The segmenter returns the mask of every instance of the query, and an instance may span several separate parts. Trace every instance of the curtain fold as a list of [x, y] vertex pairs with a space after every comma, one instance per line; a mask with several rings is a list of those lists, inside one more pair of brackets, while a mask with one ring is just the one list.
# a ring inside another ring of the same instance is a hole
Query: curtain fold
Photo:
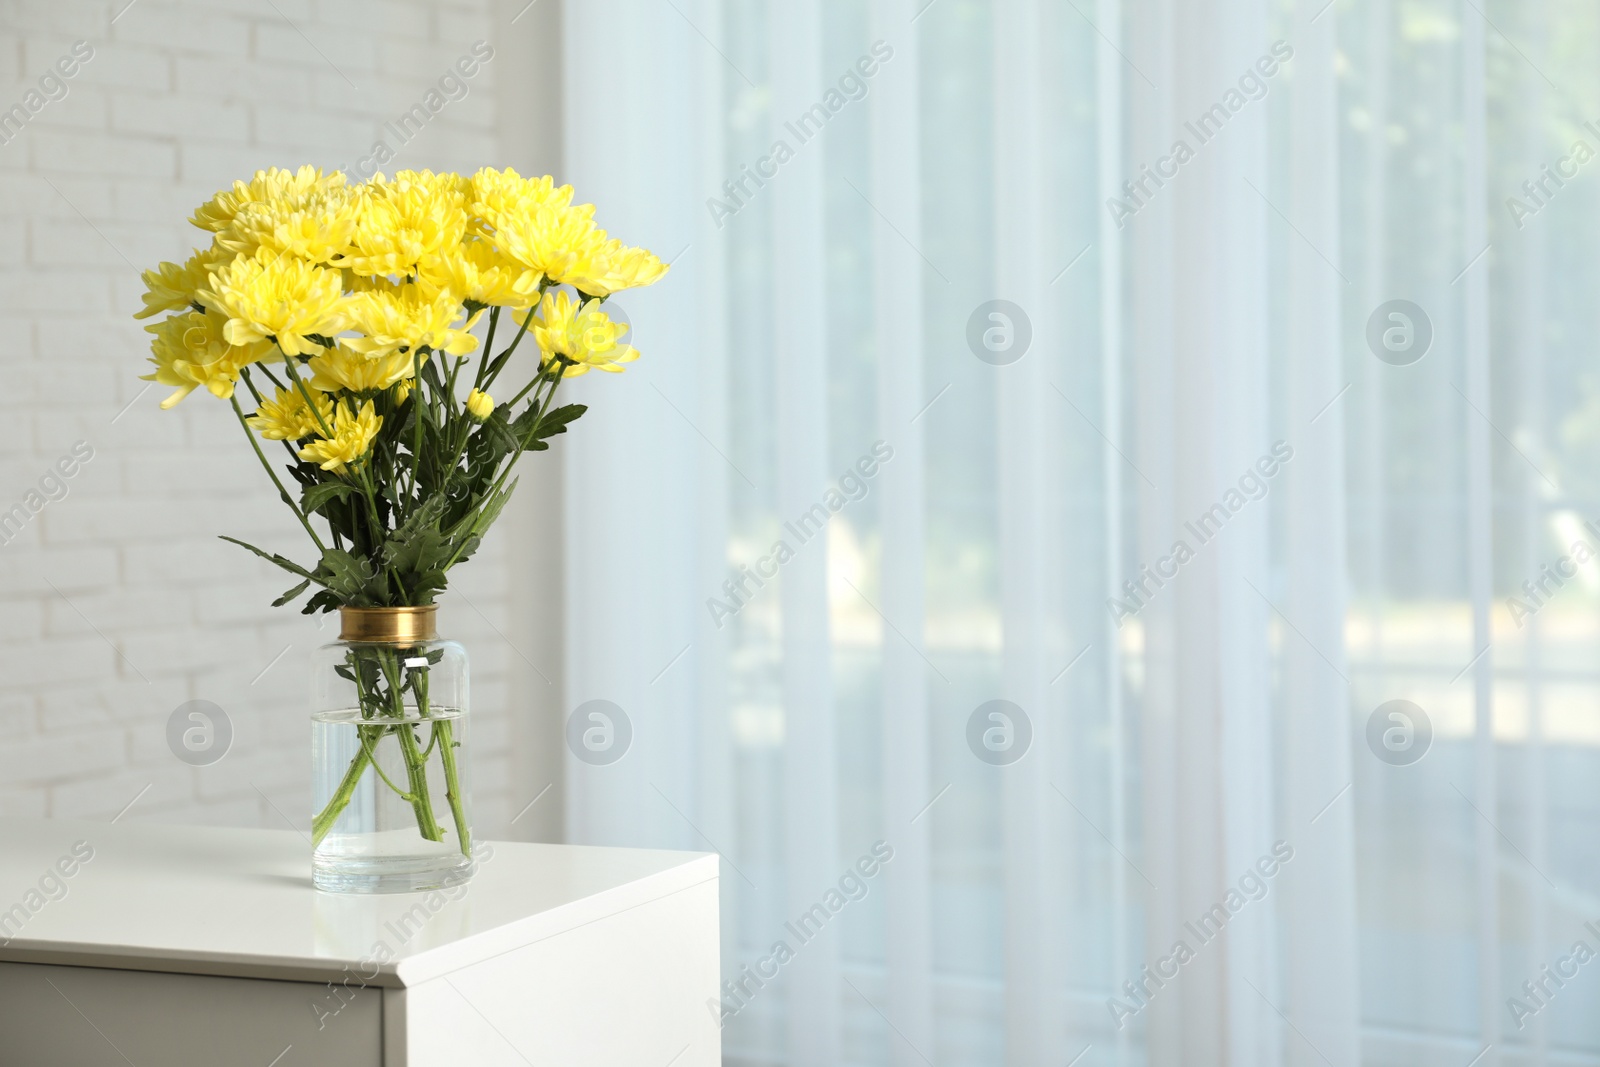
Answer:
[[1017, 706], [1030, 723], [1033, 747], [1028, 755], [1004, 768], [1001, 786], [1001, 832], [1003, 836], [1005, 1029], [1008, 1062], [1037, 1067], [1056, 1060], [1062, 1048], [1061, 1013], [1055, 1006], [1063, 895], [1053, 876], [1054, 832], [1060, 801], [1051, 795], [1050, 770], [1065, 765], [1064, 715], [1049, 683], [1052, 654], [1059, 654], [1059, 586], [1050, 545], [1061, 543], [1052, 519], [1060, 482], [1057, 454], [1042, 445], [1047, 434], [1050, 379], [1061, 342], [1047, 308], [1045, 248], [1046, 157], [1045, 40], [1041, 5], [1035, 0], [1018, 0], [994, 8], [994, 294], [1023, 308], [1033, 337], [1022, 358], [995, 368], [995, 471], [1001, 652], [999, 695]]
[[878, 0], [871, 7], [871, 40], [896, 39], [893, 77], [884, 79], [870, 98], [871, 203], [893, 205], [899, 222], [874, 217], [872, 239], [874, 310], [873, 335], [877, 361], [877, 420], [880, 438], [893, 445], [895, 457], [880, 470], [879, 608], [906, 637], [901, 641], [887, 625], [880, 628], [883, 810], [896, 855], [885, 877], [885, 1012], [899, 1028], [887, 1061], [898, 1067], [914, 1067], [936, 1047], [933, 990], [930, 820], [924, 808], [942, 786], [932, 777], [928, 689], [937, 682], [926, 664], [925, 601], [926, 454], [919, 414], [930, 391], [924, 372], [924, 279], [916, 248], [921, 242], [921, 60], [917, 39], [899, 32], [917, 12], [914, 0]]
[[[1467, 464], [1466, 511], [1466, 557], [1472, 613], [1472, 645], [1476, 659], [1471, 668], [1474, 721], [1472, 803], [1479, 811], [1499, 812], [1499, 780], [1494, 732], [1494, 670], [1491, 602], [1493, 598], [1491, 428], [1481, 414], [1492, 410], [1489, 358], [1489, 281], [1486, 265], [1478, 270], [1467, 268], [1459, 280], [1463, 287], [1463, 389], [1459, 389], [1472, 413], [1462, 420]], [[1463, 19], [1461, 51], [1462, 170], [1461, 261], [1468, 265], [1488, 246], [1486, 151], [1486, 30], [1482, 18]], [[1485, 1067], [1499, 1067], [1501, 1019], [1499, 841], [1492, 817], [1475, 824], [1475, 875], [1477, 906], [1478, 1034], [1485, 1048]]]
[[1338, 410], [1351, 390], [1339, 343], [1341, 313], [1352, 287], [1322, 256], [1341, 263], [1337, 74], [1338, 11], [1321, 11], [1321, 0], [1297, 2], [1292, 25], [1297, 79], [1290, 107], [1290, 194], [1287, 213], [1304, 237], [1288, 234], [1288, 297], [1285, 412], [1280, 431], [1297, 442], [1293, 468], [1284, 474], [1285, 510], [1281, 581], [1284, 622], [1277, 627], [1283, 667], [1284, 738], [1283, 829], [1298, 847], [1294, 870], [1285, 875], [1283, 889], [1284, 1010], [1304, 1039], [1289, 1040], [1286, 1062], [1297, 1067], [1326, 1062], [1348, 1067], [1361, 1064], [1355, 894], [1351, 749], [1349, 743], [1350, 665], [1343, 648], [1347, 611], [1347, 508], [1344, 493], [1327, 490], [1347, 485], [1344, 421]]
[[[799, 145], [780, 182], [773, 181], [771, 248], [777, 516], [810, 533], [785, 566], [779, 592], [784, 756], [783, 766], [785, 915], [805, 914], [833, 878], [840, 858], [837, 746], [829, 604], [829, 535], [802, 519], [821, 497], [829, 478], [828, 314], [824, 228], [824, 145]], [[822, 1067], [839, 1062], [841, 1001], [847, 993], [840, 981], [837, 938], [822, 935], [798, 949], [788, 986], [789, 1061], [798, 1067]], [[782, 127], [790, 115], [800, 119], [822, 95], [822, 9], [817, 0], [799, 0], [770, 9], [771, 137], [795, 136]]]

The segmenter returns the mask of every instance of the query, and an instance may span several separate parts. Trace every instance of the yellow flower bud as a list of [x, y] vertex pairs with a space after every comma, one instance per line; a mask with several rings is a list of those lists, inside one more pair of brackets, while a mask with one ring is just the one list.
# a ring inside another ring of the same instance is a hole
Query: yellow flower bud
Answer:
[[466, 400], [466, 407], [469, 414], [476, 421], [484, 421], [493, 413], [495, 406], [492, 396], [478, 389], [473, 389]]

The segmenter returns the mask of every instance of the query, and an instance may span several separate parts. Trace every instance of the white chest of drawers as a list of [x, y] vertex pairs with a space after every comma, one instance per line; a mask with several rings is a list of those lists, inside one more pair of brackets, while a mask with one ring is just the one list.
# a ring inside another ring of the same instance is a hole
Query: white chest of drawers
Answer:
[[517, 1067], [573, 1064], [590, 1067], [713, 1067], [720, 1062], [720, 1031], [709, 1007], [718, 995], [718, 858], [694, 853], [513, 843], [491, 843], [471, 884], [448, 893], [345, 897], [311, 889], [308, 845], [293, 832], [20, 819], [0, 824], [0, 1067]]

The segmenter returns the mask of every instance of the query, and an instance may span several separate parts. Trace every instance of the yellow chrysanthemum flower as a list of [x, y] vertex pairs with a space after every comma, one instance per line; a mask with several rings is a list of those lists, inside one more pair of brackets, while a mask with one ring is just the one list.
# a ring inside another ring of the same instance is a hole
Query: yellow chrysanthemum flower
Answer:
[[[471, 179], [454, 172], [442, 172], [436, 173], [426, 169], [420, 171], [407, 169], [398, 171], [387, 182], [392, 185], [420, 185], [436, 193], [456, 195], [466, 198], [471, 194]], [[380, 173], [373, 179], [380, 183], [385, 181], [384, 176]]]
[[331, 426], [333, 437], [316, 439], [300, 450], [298, 454], [301, 459], [318, 464], [323, 469], [343, 474], [350, 464], [365, 456], [383, 421], [375, 412], [373, 402], [368, 399], [357, 413], [346, 404], [337, 405], [335, 418]]
[[[639, 359], [639, 351], [628, 345], [619, 343], [619, 338], [630, 329], [626, 323], [615, 322], [603, 311], [599, 299], [581, 304], [563, 290], [546, 292], [530, 324], [530, 331], [541, 350], [547, 369], [550, 362], [560, 356], [571, 365], [564, 368], [563, 377], [574, 377], [587, 373], [590, 367], [619, 374], [624, 368], [620, 365]], [[520, 324], [523, 316], [515, 316]]]
[[538, 179], [524, 178], [513, 169], [482, 168], [468, 181], [467, 206], [480, 233], [492, 234], [504, 226], [509, 219], [528, 214], [542, 207], [562, 209], [570, 205], [573, 190], [571, 185], [555, 187], [553, 178], [548, 175]]
[[486, 239], [470, 238], [464, 243], [423, 260], [417, 268], [417, 284], [431, 294], [448, 288], [458, 299], [476, 304], [528, 308], [538, 301], [541, 275], [503, 256]]
[[143, 271], [141, 276], [148, 290], [141, 296], [145, 307], [133, 316], [139, 320], [162, 312], [190, 308], [197, 301], [197, 291], [205, 287], [212, 271], [228, 263], [235, 255], [231, 251], [214, 247], [198, 250], [183, 264], [161, 262], [156, 269]]
[[473, 419], [480, 422], [487, 420], [494, 410], [495, 403], [491, 395], [478, 389], [474, 388], [470, 393], [465, 403], [466, 410]]
[[[653, 284], [667, 272], [668, 266], [646, 249], [626, 246], [618, 239], [608, 239], [598, 249], [591, 246], [570, 266], [559, 280], [589, 295], [605, 297], [622, 290]], [[604, 231], [598, 231], [601, 238], [605, 237]]]
[[358, 275], [412, 275], [420, 261], [447, 253], [461, 245], [467, 226], [465, 197], [455, 183], [439, 180], [427, 171], [416, 180], [383, 181], [381, 175], [374, 178], [363, 201], [353, 247], [343, 265]]
[[513, 170], [497, 171], [486, 167], [473, 176], [468, 210], [504, 255], [558, 283], [570, 284], [588, 295], [607, 296], [624, 289], [651, 284], [665, 274], [666, 266], [647, 250], [626, 246], [593, 223], [593, 204], [571, 205], [572, 186], [556, 187], [549, 176], [535, 180], [522, 178]]
[[251, 257], [241, 257], [210, 276], [210, 288], [197, 294], [201, 300], [227, 316], [226, 337], [231, 343], [243, 345], [266, 338], [275, 339], [282, 351], [291, 356], [315, 353], [323, 347], [307, 335], [331, 336], [346, 328], [340, 271], [310, 264], [263, 248]]
[[291, 197], [244, 204], [226, 227], [218, 233], [217, 244], [240, 254], [253, 255], [259, 248], [287, 254], [315, 263], [326, 264], [349, 254], [363, 197], [352, 188], [339, 186], [317, 190], [305, 197]]
[[157, 369], [141, 378], [176, 388], [161, 404], [162, 409], [171, 408], [200, 386], [216, 396], [225, 399], [232, 397], [240, 369], [254, 362], [275, 358], [272, 344], [264, 341], [238, 346], [229, 344], [224, 335], [226, 319], [214, 312], [203, 313], [191, 311], [145, 327], [153, 336], [151, 361]]
[[321, 435], [321, 425], [325, 424], [332, 428], [335, 422], [334, 403], [324, 392], [308, 389], [316, 407], [314, 411], [299, 388], [294, 386], [287, 389], [278, 388], [274, 400], [263, 400], [248, 421], [254, 429], [267, 439], [293, 441]]
[[541, 207], [525, 215], [509, 218], [492, 239], [505, 255], [531, 269], [539, 271], [554, 284], [568, 284], [590, 296], [608, 296], [621, 290], [652, 284], [665, 274], [668, 266], [648, 250], [626, 246], [619, 240], [610, 238], [592, 222], [592, 204], [566, 208]]
[[502, 254], [529, 270], [536, 271], [555, 284], [561, 284], [575, 265], [603, 251], [605, 235], [592, 221], [593, 205], [574, 206], [530, 205], [524, 210], [506, 214], [495, 229], [491, 239]]
[[190, 221], [196, 227], [218, 233], [227, 228], [245, 205], [253, 203], [281, 202], [290, 200], [302, 202], [316, 193], [345, 186], [345, 175], [337, 171], [325, 175], [320, 169], [305, 164], [295, 171], [273, 168], [257, 171], [250, 182], [235, 181], [231, 189], [220, 191], [212, 199], [197, 209]]
[[448, 290], [428, 293], [417, 285], [406, 285], [395, 290], [358, 293], [349, 297], [346, 312], [347, 326], [363, 335], [340, 339], [352, 350], [368, 358], [376, 359], [396, 353], [408, 353], [424, 346], [458, 356], [465, 355], [477, 349], [478, 339], [469, 332], [481, 311], [459, 326], [454, 325], [464, 312], [459, 298]]
[[388, 389], [402, 380], [415, 376], [415, 360], [412, 354], [399, 352], [373, 357], [363, 355], [353, 350], [342, 340], [337, 346], [310, 360], [308, 365], [313, 374], [310, 384], [315, 388], [329, 392], [341, 390], [358, 393], [369, 393]]

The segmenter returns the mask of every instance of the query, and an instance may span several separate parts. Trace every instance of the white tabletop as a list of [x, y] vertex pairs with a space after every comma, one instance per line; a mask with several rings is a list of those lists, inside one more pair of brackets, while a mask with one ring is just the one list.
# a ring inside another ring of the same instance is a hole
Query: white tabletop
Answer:
[[[0, 960], [324, 982], [356, 976], [367, 985], [403, 988], [717, 878], [718, 860], [715, 854], [522, 843], [492, 843], [468, 886], [436, 894], [348, 895], [319, 892], [310, 887], [310, 845], [296, 832], [24, 819], [0, 822]], [[80, 841], [93, 848], [93, 858], [62, 878], [56, 866]]]

